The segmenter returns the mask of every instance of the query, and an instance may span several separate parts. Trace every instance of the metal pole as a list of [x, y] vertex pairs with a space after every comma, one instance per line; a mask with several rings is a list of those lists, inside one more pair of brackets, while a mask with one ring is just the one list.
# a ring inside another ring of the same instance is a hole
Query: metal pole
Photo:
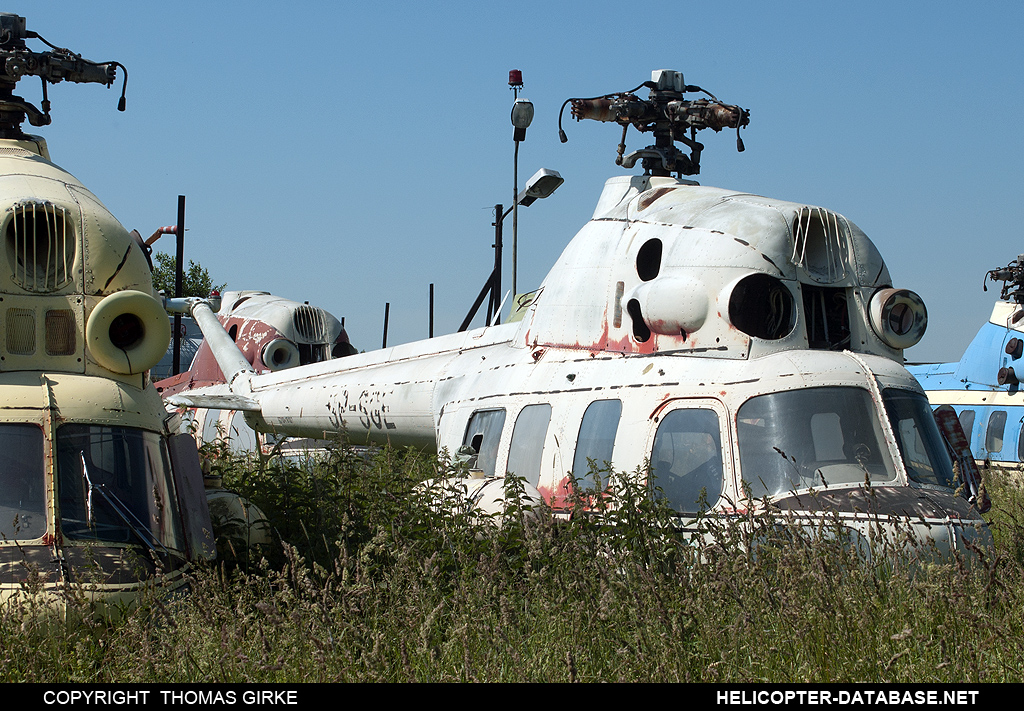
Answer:
[[428, 337], [433, 339], [434, 335], [434, 284], [430, 282], [429, 289], [429, 324]]
[[389, 311], [390, 303], [386, 301], [384, 317], [383, 335], [382, 348], [387, 348], [387, 337], [388, 329]]
[[513, 215], [512, 257], [512, 296], [514, 301], [517, 293], [517, 233], [518, 179], [518, 163], [519, 141], [515, 141], [514, 164]]
[[492, 284], [496, 274], [492, 271], [475, 301], [465, 319], [458, 329], [458, 333], [467, 330], [473, 318], [476, 314], [485, 297], [489, 292], [493, 293]]
[[488, 302], [485, 311], [485, 325], [489, 325], [492, 317], [493, 310], [496, 306], [493, 288], [493, 268], [492, 270], [492, 275], [488, 281]]
[[[503, 241], [502, 228], [504, 216], [502, 204], [495, 204], [495, 236], [494, 247], [495, 253], [494, 280], [492, 284], [492, 299], [494, 306], [492, 311], [492, 315], [497, 313], [500, 308], [501, 300], [501, 284], [502, 258]], [[487, 326], [492, 322], [488, 317]]]
[[[185, 225], [185, 195], [178, 195], [178, 209], [176, 247], [175, 298], [181, 298], [183, 294], [183, 256]], [[173, 351], [172, 376], [181, 373], [180, 355], [181, 345], [181, 315], [176, 313], [174, 317], [173, 332]]]

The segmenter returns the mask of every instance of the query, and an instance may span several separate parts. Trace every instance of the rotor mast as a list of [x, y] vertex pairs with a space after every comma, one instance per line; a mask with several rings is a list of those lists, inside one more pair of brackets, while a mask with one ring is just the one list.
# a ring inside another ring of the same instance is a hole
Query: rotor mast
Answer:
[[[118, 105], [118, 111], [124, 111], [127, 73], [123, 65], [118, 62], [97, 63], [83, 58], [70, 50], [53, 45], [37, 33], [26, 29], [26, 18], [12, 13], [0, 13], [0, 139], [23, 139], [27, 136], [21, 129], [22, 123], [27, 119], [32, 126], [40, 127], [51, 124], [50, 103], [47, 96], [47, 85], [66, 80], [78, 83], [99, 83], [110, 87], [115, 80], [118, 66], [124, 74], [122, 93]], [[26, 76], [39, 76], [42, 83], [41, 109], [14, 93], [17, 83]], [[52, 51], [36, 52], [27, 47], [25, 39], [37, 39], [50, 47]]]
[[[749, 111], [735, 105], [724, 104], [701, 87], [686, 84], [682, 73], [674, 70], [654, 70], [650, 80], [629, 91], [590, 98], [570, 98], [562, 106], [572, 103], [572, 116], [578, 120], [586, 119], [617, 123], [624, 127], [615, 163], [631, 169], [639, 159], [646, 174], [654, 176], [695, 175], [700, 173], [700, 157], [704, 146], [696, 140], [696, 132], [708, 127], [717, 133], [724, 128], [735, 128], [737, 132], [737, 150], [745, 150], [738, 131], [749, 123]], [[630, 125], [642, 133], [653, 133], [654, 144], [625, 155], [625, 138]], [[684, 93], [700, 91], [711, 98], [687, 100]], [[648, 100], [641, 99], [634, 93], [643, 87], [650, 90]], [[567, 137], [561, 127], [560, 111], [559, 128], [561, 142], [567, 142]], [[685, 153], [675, 146], [676, 141], [685, 145], [691, 152]]]

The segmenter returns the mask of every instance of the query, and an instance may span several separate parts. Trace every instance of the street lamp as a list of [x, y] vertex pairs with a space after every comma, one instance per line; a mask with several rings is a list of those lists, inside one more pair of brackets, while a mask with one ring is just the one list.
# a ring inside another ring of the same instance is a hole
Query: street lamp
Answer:
[[514, 161], [514, 185], [512, 207], [503, 211], [503, 204], [495, 205], [495, 240], [493, 245], [495, 252], [495, 265], [484, 286], [459, 329], [460, 333], [466, 330], [484, 300], [490, 292], [490, 300], [487, 311], [487, 324], [501, 312], [502, 223], [510, 211], [513, 216], [512, 262], [512, 295], [514, 300], [517, 294], [517, 210], [519, 205], [528, 206], [537, 200], [548, 197], [564, 181], [556, 170], [541, 169], [530, 178], [522, 192], [518, 191], [518, 161], [519, 143], [525, 139], [527, 129], [534, 118], [534, 108], [531, 102], [517, 96], [523, 85], [521, 70], [510, 70], [508, 83], [515, 96], [511, 112], [511, 122], [514, 128], [513, 139], [515, 144]]
[[511, 113], [511, 122], [514, 127], [514, 141], [519, 142], [525, 140], [526, 134], [526, 129], [531, 125], [534, 115], [534, 108], [532, 102], [524, 98], [516, 98], [513, 105]]
[[514, 157], [513, 214], [512, 265], [512, 295], [514, 300], [517, 294], [517, 229], [518, 183], [518, 160], [519, 144], [526, 138], [526, 130], [532, 122], [534, 114], [534, 107], [529, 100], [518, 97], [518, 92], [522, 87], [522, 75], [520, 70], [511, 70], [509, 74], [509, 83], [514, 92], [515, 99], [511, 112], [511, 122], [514, 128], [513, 139], [515, 144]]
[[542, 168], [529, 179], [523, 191], [519, 193], [516, 199], [516, 203], [526, 207], [532, 204], [535, 200], [545, 198], [552, 194], [564, 181], [558, 172], [550, 169]]
[[[485, 297], [490, 293], [490, 300], [487, 312], [488, 326], [492, 317], [500, 311], [500, 294], [502, 251], [502, 223], [511, 211], [514, 215], [517, 205], [529, 206], [538, 199], [543, 199], [551, 195], [564, 181], [557, 171], [541, 168], [527, 182], [524, 190], [517, 195], [512, 207], [503, 211], [503, 205], [499, 204], [495, 206], [495, 240], [494, 244], [495, 254], [495, 265], [484, 286], [459, 329], [460, 332], [467, 330], [471, 321], [475, 316]], [[513, 287], [513, 299], [516, 292]]]

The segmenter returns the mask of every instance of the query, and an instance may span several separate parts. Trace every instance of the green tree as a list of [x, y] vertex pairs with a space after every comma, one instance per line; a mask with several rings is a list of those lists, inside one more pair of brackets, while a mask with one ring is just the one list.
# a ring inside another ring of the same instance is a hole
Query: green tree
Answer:
[[[183, 296], [207, 297], [213, 289], [223, 293], [227, 284], [214, 285], [212, 279], [207, 270], [190, 259], [187, 267], [183, 274], [183, 282], [182, 286]], [[174, 297], [175, 288], [175, 258], [171, 255], [164, 253], [154, 253], [153, 281], [157, 290], [163, 290], [167, 296]]]

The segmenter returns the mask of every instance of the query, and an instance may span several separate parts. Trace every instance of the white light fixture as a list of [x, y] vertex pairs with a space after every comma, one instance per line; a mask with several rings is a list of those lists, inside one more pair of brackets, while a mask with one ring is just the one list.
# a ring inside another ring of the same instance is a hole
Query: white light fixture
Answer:
[[511, 113], [511, 122], [515, 129], [514, 134], [514, 141], [519, 142], [525, 139], [526, 130], [532, 122], [534, 115], [534, 105], [527, 99], [521, 98], [517, 98], [513, 105]]
[[904, 289], [884, 288], [876, 292], [870, 300], [868, 307], [869, 320], [872, 328], [883, 343], [895, 349], [906, 349], [918, 343], [923, 336], [927, 325], [927, 313], [923, 300], [914, 292]]
[[527, 181], [525, 189], [518, 194], [517, 203], [525, 207], [531, 205], [535, 200], [545, 198], [552, 194], [564, 181], [558, 172], [553, 170], [542, 168]]

